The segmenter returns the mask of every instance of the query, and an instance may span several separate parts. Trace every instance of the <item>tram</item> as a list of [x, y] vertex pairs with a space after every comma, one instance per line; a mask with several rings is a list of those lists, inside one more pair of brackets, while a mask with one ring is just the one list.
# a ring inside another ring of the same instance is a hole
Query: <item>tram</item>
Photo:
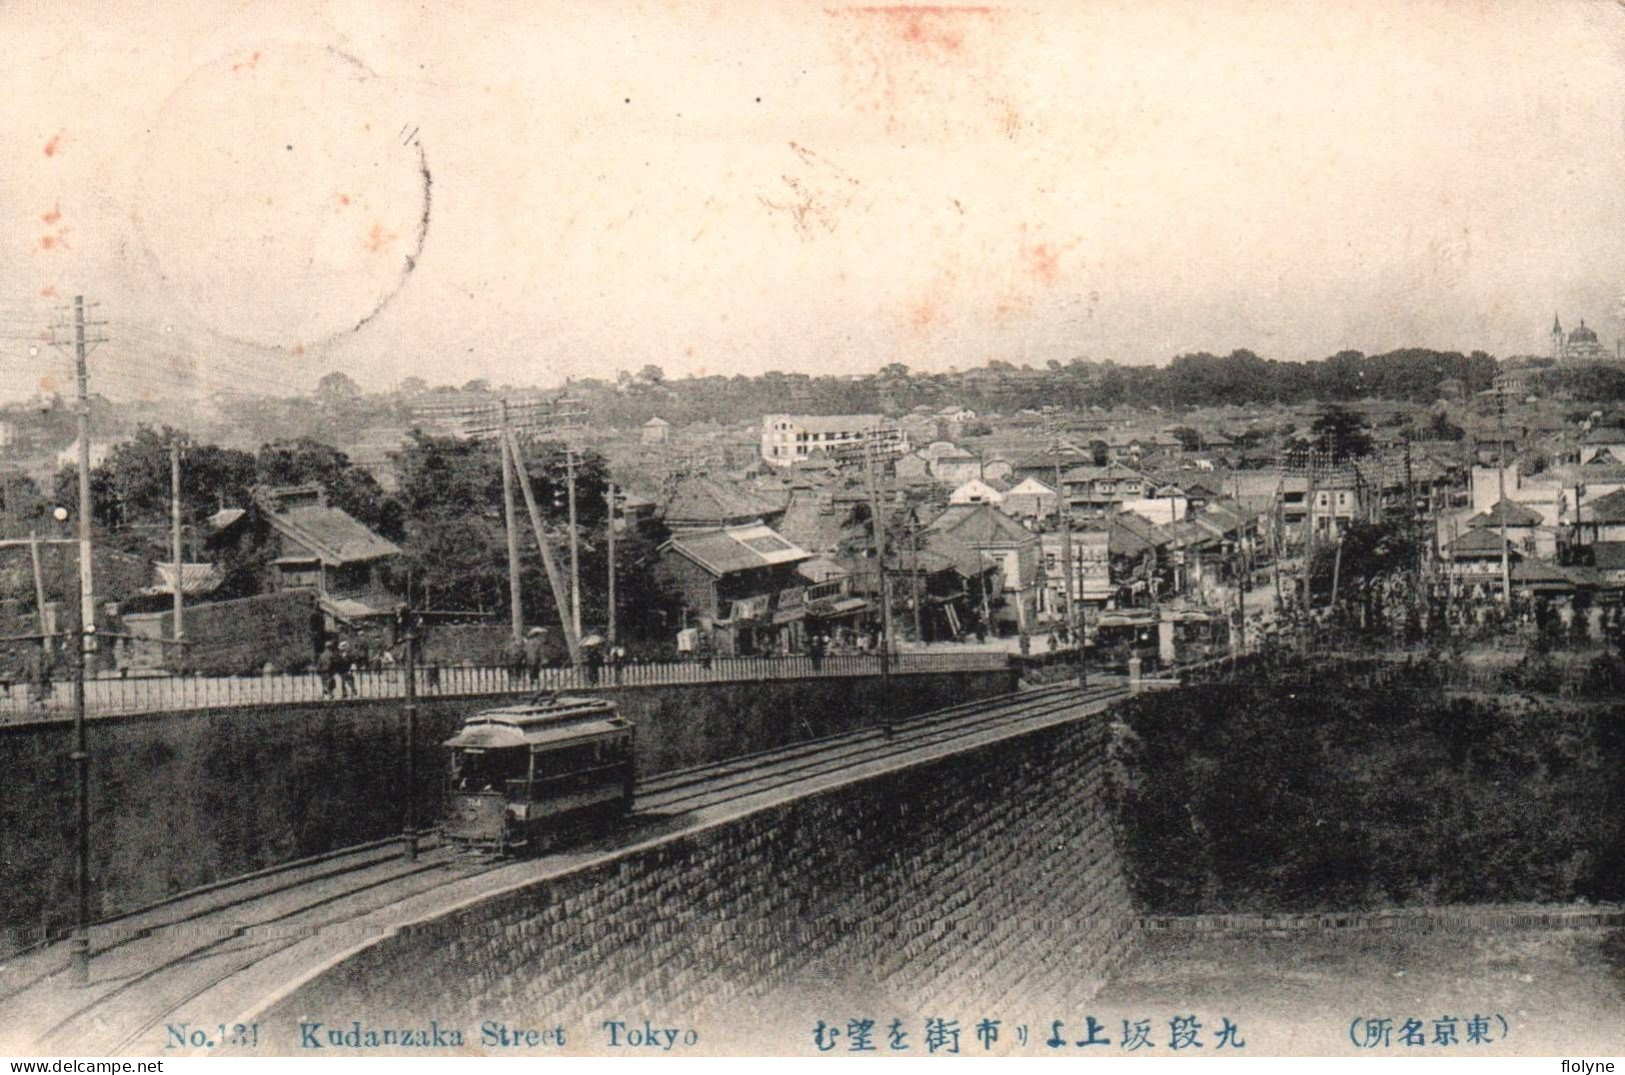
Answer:
[[590, 822], [624, 815], [632, 809], [634, 789], [634, 724], [620, 716], [615, 704], [607, 700], [542, 693], [526, 703], [483, 711], [466, 718], [458, 734], [444, 743], [449, 762], [443, 837], [456, 848], [504, 855], [545, 851]]

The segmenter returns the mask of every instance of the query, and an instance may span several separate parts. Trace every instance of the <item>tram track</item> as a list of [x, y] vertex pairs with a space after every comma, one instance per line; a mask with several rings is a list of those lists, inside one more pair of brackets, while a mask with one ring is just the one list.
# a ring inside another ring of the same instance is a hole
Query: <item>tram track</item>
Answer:
[[[296, 906], [231, 927], [207, 943], [191, 946], [134, 975], [63, 1016], [38, 1037], [42, 1047], [88, 1055], [116, 1055], [162, 1023], [191, 1000], [326, 929], [467, 876], [505, 864], [494, 861], [471, 871], [445, 847], [430, 853], [430, 860], [342, 890], [299, 902]], [[138, 1007], [141, 1003], [120, 1004], [139, 995], [143, 997], [163, 997], [157, 1013], [143, 1012], [140, 1024], [114, 1041], [94, 1048], [99, 1037], [98, 1015], [113, 1007]], [[176, 977], [206, 960], [223, 955], [232, 945], [245, 940], [265, 946], [245, 959], [230, 960], [225, 967], [208, 973], [201, 982], [186, 985], [180, 996], [163, 996], [166, 976]], [[300, 919], [347, 901], [359, 901], [360, 905], [301, 924]], [[296, 929], [295, 935], [279, 941], [255, 941], [254, 932]], [[433, 874], [447, 875], [426, 886], [408, 885], [406, 891], [393, 891], [406, 882]], [[388, 897], [375, 903], [364, 898], [371, 892]]]
[[[103, 989], [58, 1017], [37, 1038], [40, 1049], [80, 1055], [117, 1055], [136, 1046], [157, 1048], [152, 1033], [207, 994], [249, 973], [235, 988], [254, 988], [251, 971], [324, 931], [366, 918], [445, 886], [513, 863], [506, 859], [469, 860], [446, 845], [431, 849], [413, 864], [395, 858], [379, 843], [352, 858], [299, 863], [248, 878], [252, 890], [239, 894], [215, 886], [177, 897], [171, 914], [163, 916], [164, 903], [142, 910], [126, 936], [118, 936], [92, 952], [102, 963]], [[977, 699], [877, 728], [832, 735], [705, 766], [665, 773], [639, 783], [632, 830], [617, 838], [637, 839], [638, 822], [716, 807], [919, 749], [936, 746], [1105, 701], [1129, 692], [1117, 684], [1081, 689], [1069, 684], [990, 699]], [[207, 942], [164, 945], [164, 934], [224, 913], [232, 915]], [[10, 990], [1, 1002], [39, 985], [61, 999], [75, 996], [66, 985], [45, 981], [65, 972], [59, 965]], [[143, 968], [132, 945], [152, 939], [161, 961]], [[122, 980], [115, 958], [122, 953], [132, 973]], [[226, 902], [208, 904], [206, 896], [221, 889]], [[309, 886], [326, 887], [302, 899], [296, 894]]]
[[772, 757], [758, 756], [755, 766], [732, 769], [723, 782], [689, 779], [664, 788], [639, 788], [638, 812], [650, 814], [692, 811], [779, 789], [792, 783], [833, 772], [909, 750], [964, 738], [1010, 723], [1033, 719], [1126, 694], [1126, 688], [1113, 686], [1078, 691], [1071, 687], [1035, 698], [1024, 696], [994, 710], [974, 710], [944, 718], [935, 713], [894, 725], [890, 736], [882, 729], [869, 729], [855, 740], [852, 733], [840, 737], [841, 743], [825, 743], [820, 749], [779, 752]]
[[[92, 959], [108, 955], [162, 931], [301, 887], [330, 880], [387, 863], [399, 857], [399, 850], [385, 850], [397, 844], [393, 840], [339, 851], [337, 855], [287, 864], [183, 893], [128, 913], [99, 921], [92, 926], [93, 933], [112, 930], [118, 938], [97, 947], [93, 936], [89, 954]], [[272, 887], [250, 891], [221, 903], [206, 904], [193, 911], [131, 928], [122, 934], [116, 932], [119, 923], [175, 909], [226, 888], [241, 886], [251, 887], [259, 882], [273, 879], [281, 881]], [[0, 989], [0, 1005], [70, 968], [65, 961]], [[317, 874], [304, 872], [337, 861], [346, 854], [358, 856]]]
[[[720, 763], [705, 764], [667, 771], [638, 782], [639, 795], [662, 794], [679, 787], [713, 782], [718, 776], [726, 776], [743, 771], [758, 771], [762, 764], [789, 756], [812, 753], [824, 748], [883, 730], [880, 726], [834, 733], [736, 757]], [[896, 731], [937, 723], [946, 723], [967, 714], [987, 712], [990, 704], [1001, 708], [1024, 704], [1075, 690], [1069, 683], [999, 697], [975, 699], [894, 722], [891, 726]]]

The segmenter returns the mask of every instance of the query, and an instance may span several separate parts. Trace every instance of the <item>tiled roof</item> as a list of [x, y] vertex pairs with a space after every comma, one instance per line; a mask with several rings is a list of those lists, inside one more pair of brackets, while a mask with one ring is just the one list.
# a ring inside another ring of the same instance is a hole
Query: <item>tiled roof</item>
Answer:
[[1073, 483], [1086, 481], [1107, 480], [1144, 479], [1142, 473], [1128, 467], [1117, 464], [1112, 464], [1104, 467], [1086, 466], [1076, 467], [1065, 472], [1063, 476], [1063, 482]]
[[1541, 525], [1543, 520], [1539, 513], [1523, 505], [1509, 501], [1503, 500], [1496, 503], [1492, 508], [1473, 517], [1467, 523], [1468, 528], [1475, 529], [1500, 526], [1504, 516], [1506, 525], [1514, 527], [1528, 527]]
[[1453, 557], [1469, 556], [1473, 557], [1500, 556], [1503, 546], [1509, 549], [1513, 558], [1520, 558], [1511, 540], [1503, 543], [1495, 529], [1487, 528], [1470, 530], [1453, 542], [1445, 546], [1445, 551]]
[[1592, 566], [1599, 569], [1612, 570], [1625, 569], [1625, 542], [1599, 542], [1588, 546], [1592, 555]]
[[[211, 593], [223, 583], [224, 577], [218, 566], [212, 563], [182, 563], [182, 595], [198, 595]], [[175, 564], [158, 562], [153, 565], [154, 569], [153, 584], [142, 589], [141, 594], [149, 596], [170, 595], [174, 593]]]
[[681, 554], [716, 577], [753, 569], [810, 560], [813, 556], [767, 526], [746, 526], [682, 535], [671, 539], [665, 547]]
[[273, 510], [267, 502], [265, 515], [275, 529], [308, 548], [325, 564], [332, 565], [361, 562], [401, 554], [400, 548], [372, 531], [341, 509], [316, 502], [300, 502]]
[[709, 477], [695, 476], [681, 481], [664, 506], [663, 515], [668, 523], [726, 525], [774, 515], [784, 510], [785, 502], [741, 486], [725, 484]]
[[1156, 548], [1169, 544], [1173, 539], [1164, 529], [1136, 514], [1126, 512], [1112, 516], [1107, 525], [1109, 554], [1136, 557]]
[[926, 526], [925, 530], [950, 536], [957, 540], [973, 544], [1024, 544], [1035, 539], [1034, 535], [1019, 523], [993, 505], [982, 503], [949, 506]]
[[1582, 520], [1598, 523], [1625, 523], [1625, 489], [1618, 489], [1594, 500], [1581, 502]]

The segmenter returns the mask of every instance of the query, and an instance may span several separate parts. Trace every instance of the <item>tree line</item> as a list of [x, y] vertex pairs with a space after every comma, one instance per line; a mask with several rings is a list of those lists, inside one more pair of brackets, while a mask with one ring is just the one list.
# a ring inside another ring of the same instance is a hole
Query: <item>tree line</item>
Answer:
[[[416, 432], [392, 460], [397, 482], [393, 492], [334, 446], [307, 437], [271, 442], [252, 452], [197, 442], [173, 428], [142, 426], [90, 472], [93, 532], [98, 545], [155, 561], [171, 559], [170, 445], [182, 444], [181, 519], [186, 560], [218, 562], [226, 580], [214, 597], [245, 597], [265, 590], [271, 550], [263, 543], [215, 548], [209, 542], [218, 511], [253, 508], [255, 487], [321, 484], [328, 502], [403, 549], [391, 573], [393, 589], [417, 608], [505, 621], [509, 610], [508, 566], [500, 455], [494, 443], [435, 437]], [[616, 534], [618, 628], [629, 637], [666, 638], [677, 615], [673, 601], [656, 585], [652, 568], [664, 531], [647, 522]], [[603, 626], [608, 614], [607, 467], [603, 457], [589, 451], [576, 454], [576, 502], [584, 624]], [[77, 467], [61, 468], [50, 490], [41, 490], [26, 478], [13, 475], [3, 487], [5, 523], [19, 535], [70, 527], [51, 518], [55, 507], [77, 512]], [[569, 521], [566, 459], [561, 445], [538, 442], [527, 447], [525, 464], [551, 544], [563, 564]], [[556, 624], [559, 618], [521, 498], [516, 490], [523, 610], [527, 624]], [[31, 591], [14, 594], [31, 606]]]

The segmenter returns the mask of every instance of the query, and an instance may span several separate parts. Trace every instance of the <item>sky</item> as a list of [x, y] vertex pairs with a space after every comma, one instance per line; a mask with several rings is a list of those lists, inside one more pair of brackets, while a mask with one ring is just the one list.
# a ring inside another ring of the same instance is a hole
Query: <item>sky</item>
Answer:
[[377, 390], [399, 382], [548, 384], [658, 365], [671, 377], [780, 371], [862, 374], [894, 361], [927, 371], [1086, 357], [1158, 364], [1179, 353], [1247, 348], [1284, 361], [1405, 346], [1545, 354], [1553, 316], [1594, 326], [1609, 347], [1625, 330], [1625, 12], [1611, 3], [1517, 0], [1386, 3], [1066, 2], [917, 7], [823, 3], [405, 2], [188, 4], [0, 1], [0, 243], [0, 399], [69, 388], [71, 363], [39, 336], [77, 293], [92, 301], [92, 385], [116, 397], [234, 389], [301, 393], [334, 368]]

